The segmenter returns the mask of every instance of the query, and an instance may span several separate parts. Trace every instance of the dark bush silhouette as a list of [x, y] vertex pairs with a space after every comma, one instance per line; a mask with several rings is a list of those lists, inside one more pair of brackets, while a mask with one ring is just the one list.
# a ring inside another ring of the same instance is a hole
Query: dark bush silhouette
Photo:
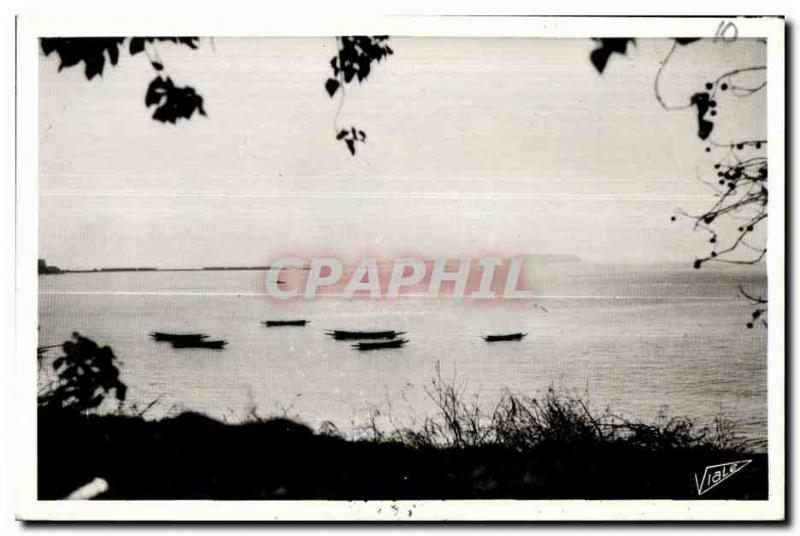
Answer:
[[120, 403], [125, 400], [127, 388], [119, 379], [119, 371], [115, 363], [116, 357], [109, 346], [100, 347], [93, 341], [74, 332], [72, 341], [66, 341], [62, 346], [65, 355], [56, 358], [51, 365], [59, 378], [53, 387], [39, 397], [39, 405], [41, 409], [81, 413], [96, 409], [111, 392]]
[[410, 427], [396, 427], [387, 435], [374, 422], [365, 428], [369, 438], [376, 440], [392, 439], [418, 447], [448, 447], [461, 448], [494, 445], [520, 452], [552, 444], [596, 447], [604, 444], [623, 443], [647, 450], [663, 452], [679, 449], [721, 449], [733, 452], [744, 452], [750, 449], [748, 441], [736, 434], [737, 423], [721, 418], [716, 418], [712, 426], [697, 426], [691, 418], [679, 416], [667, 416], [663, 411], [652, 424], [619, 416], [608, 409], [602, 412], [593, 410], [585, 399], [549, 388], [541, 398], [525, 397], [508, 392], [501, 397], [491, 412], [485, 412], [475, 400], [464, 396], [465, 382], [444, 381], [438, 372], [426, 392], [438, 410], [434, 416], [426, 418]]
[[157, 400], [142, 411], [100, 415], [93, 411], [112, 391], [119, 401], [125, 400], [125, 385], [120, 382], [113, 351], [75, 333], [53, 365], [60, 378], [56, 386], [40, 398], [38, 417], [38, 499], [60, 499], [95, 478], [105, 479], [110, 487], [99, 499], [379, 499], [575, 498], [698, 499], [693, 474], [707, 466], [745, 457], [753, 461], [747, 470], [701, 498], [765, 499], [767, 491], [767, 455], [750, 452], [749, 444], [735, 433], [736, 423], [717, 421], [714, 428], [697, 428], [691, 419], [662, 417], [653, 424], [627, 420], [608, 411], [595, 413], [584, 400], [548, 390], [541, 400], [506, 394], [488, 414], [463, 394], [465, 383], [444, 382], [438, 372], [428, 391], [439, 412], [409, 427], [383, 431], [374, 422], [362, 429], [360, 439], [344, 439], [334, 423], [324, 422], [319, 433], [285, 418], [261, 418], [253, 407], [244, 423], [231, 426], [192, 412], [149, 422], [141, 417]]
[[[690, 419], [664, 417], [655, 423], [629, 422], [607, 413], [594, 413], [583, 400], [549, 391], [540, 401], [507, 395], [492, 413], [484, 414], [462, 395], [461, 387], [435, 381], [429, 394], [441, 403], [439, 412], [419, 427], [382, 432], [373, 424], [361, 439], [345, 439], [333, 424], [326, 422], [318, 434], [305, 426], [283, 418], [265, 419], [255, 415], [239, 425], [226, 424], [192, 412], [152, 422], [134, 416], [39, 413], [39, 499], [58, 499], [95, 477], [106, 479], [110, 489], [100, 499], [229, 499], [233, 500], [316, 499], [336, 500], [451, 499], [766, 499], [768, 456], [747, 451], [727, 426], [697, 430]], [[699, 497], [694, 476], [707, 466], [747, 458], [752, 461], [747, 470]]]

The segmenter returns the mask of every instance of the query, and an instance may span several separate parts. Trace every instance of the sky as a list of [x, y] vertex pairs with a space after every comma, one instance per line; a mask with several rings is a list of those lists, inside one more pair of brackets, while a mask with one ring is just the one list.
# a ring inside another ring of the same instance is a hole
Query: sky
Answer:
[[[587, 261], [617, 263], [687, 262], [709, 251], [708, 236], [692, 231], [690, 220], [669, 221], [675, 211], [700, 212], [714, 202], [712, 190], [700, 180], [714, 163], [697, 134], [696, 110], [666, 111], [656, 101], [653, 86], [658, 67], [672, 45], [672, 40], [638, 40], [626, 56], [614, 55], [601, 76], [588, 61], [594, 42], [584, 39], [390, 38], [394, 55], [375, 67], [363, 84], [348, 84], [343, 104], [323, 89], [337, 45], [334, 38], [201, 38], [198, 50], [160, 42], [156, 52], [177, 85], [191, 84], [204, 98], [207, 115], [172, 125], [153, 121], [143, 96], [154, 73], [145, 56], [122, 54], [116, 67], [107, 66], [102, 77], [87, 82], [81, 67], [59, 70], [57, 57], [40, 55], [40, 258], [69, 269], [117, 266], [187, 267], [266, 264], [281, 256], [393, 259], [399, 257], [441, 258], [573, 254]], [[691, 94], [728, 69], [765, 64], [765, 44], [746, 40], [730, 43], [705, 40], [677, 49], [662, 73], [659, 86], [667, 103], [685, 104]], [[713, 138], [718, 143], [766, 136], [766, 103], [763, 91], [745, 99], [721, 98]], [[362, 128], [369, 137], [353, 158], [335, 137], [337, 125]]]

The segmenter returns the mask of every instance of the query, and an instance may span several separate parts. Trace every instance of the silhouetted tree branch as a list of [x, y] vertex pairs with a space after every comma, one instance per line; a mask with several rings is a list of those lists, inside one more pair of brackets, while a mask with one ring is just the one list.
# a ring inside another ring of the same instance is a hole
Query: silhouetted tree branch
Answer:
[[[153, 119], [174, 124], [180, 118], [190, 119], [195, 111], [202, 115], [206, 115], [203, 105], [203, 98], [190, 86], [176, 86], [172, 80], [165, 72], [165, 67], [158, 54], [156, 47], [156, 42], [169, 42], [186, 46], [196, 50], [199, 37], [130, 37], [127, 50], [131, 56], [144, 52], [157, 75], [151, 82], [146, 92], [144, 104], [148, 107], [155, 106]], [[47, 56], [54, 52], [60, 57], [59, 71], [66, 67], [71, 67], [83, 62], [85, 76], [91, 81], [97, 75], [102, 76], [107, 56], [111, 65], [116, 65], [125, 38], [42, 38], [40, 42], [43, 53]]]
[[334, 128], [336, 132], [336, 139], [344, 142], [351, 155], [355, 155], [356, 149], [356, 143], [366, 143], [366, 133], [354, 126], [343, 127], [337, 122], [345, 100], [345, 86], [356, 79], [359, 84], [367, 78], [371, 72], [373, 63], [378, 63], [388, 56], [394, 53], [388, 44], [389, 36], [336, 36], [337, 54], [329, 61], [333, 72], [333, 77], [326, 80], [325, 88], [331, 99], [339, 92], [340, 100], [334, 120]]
[[[334, 75], [325, 81], [325, 90], [332, 99], [338, 92], [340, 98], [334, 121], [335, 138], [344, 142], [351, 155], [356, 155], [356, 143], [365, 143], [367, 137], [364, 131], [354, 126], [341, 126], [338, 120], [346, 97], [345, 86], [355, 81], [362, 82], [367, 79], [375, 65], [394, 53], [389, 44], [389, 36], [336, 36], [337, 54], [329, 61]], [[191, 86], [177, 86], [167, 72], [155, 46], [159, 42], [168, 42], [196, 49], [199, 37], [130, 37], [128, 41], [128, 52], [132, 57], [144, 52], [157, 75], [150, 83], [145, 93], [145, 106], [155, 108], [152, 118], [161, 122], [176, 123], [178, 119], [190, 119], [195, 112], [205, 116], [203, 97]], [[103, 73], [107, 57], [112, 66], [117, 64], [122, 46], [126, 39], [121, 37], [93, 38], [42, 38], [40, 44], [45, 57], [55, 52], [61, 60], [58, 70], [84, 63], [85, 75], [90, 80]]]
[[[677, 50], [701, 39], [697, 38], [676, 38], [659, 67], [654, 79], [654, 92], [657, 102], [665, 111], [678, 111], [695, 108], [698, 126], [697, 137], [707, 142], [705, 153], [719, 153], [713, 164], [714, 181], [700, 179], [714, 191], [715, 202], [699, 214], [689, 214], [682, 210], [677, 211], [680, 215], [694, 220], [693, 229], [708, 232], [711, 251], [695, 260], [694, 267], [698, 269], [705, 263], [710, 261], [734, 264], [755, 264], [763, 259], [767, 251], [764, 245], [751, 243], [750, 238], [758, 226], [766, 222], [768, 202], [768, 167], [765, 155], [767, 140], [749, 139], [720, 142], [713, 139], [714, 119], [719, 113], [717, 98], [724, 93], [740, 98], [750, 97], [766, 87], [766, 80], [751, 86], [739, 82], [740, 75], [767, 70], [765, 65], [749, 66], [726, 71], [706, 83], [703, 89], [692, 94], [682, 103], [668, 103], [660, 90], [662, 74]], [[610, 43], [601, 40], [602, 47], [591, 52], [590, 59], [601, 75], [612, 52], [625, 53], [627, 40], [620, 39]], [[736, 219], [736, 232], [731, 236], [723, 236], [725, 227], [719, 223], [724, 219]], [[753, 320], [761, 318], [765, 327], [767, 321], [761, 317], [767, 312], [765, 307], [759, 307], [753, 313]], [[752, 297], [740, 288], [744, 296], [760, 305], [767, 304], [765, 299]], [[598, 65], [599, 51], [603, 61]], [[751, 253], [742, 257], [742, 251]], [[752, 328], [754, 323], [748, 322], [748, 327]]]
[[762, 296], [757, 297], [753, 296], [746, 292], [740, 284], [739, 289], [741, 294], [746, 298], [757, 305], [757, 307], [752, 313], [752, 321], [747, 323], [747, 328], [753, 328], [755, 320], [761, 319], [762, 326], [767, 327], [767, 321], [765, 317], [767, 312], [767, 306], [768, 300]]

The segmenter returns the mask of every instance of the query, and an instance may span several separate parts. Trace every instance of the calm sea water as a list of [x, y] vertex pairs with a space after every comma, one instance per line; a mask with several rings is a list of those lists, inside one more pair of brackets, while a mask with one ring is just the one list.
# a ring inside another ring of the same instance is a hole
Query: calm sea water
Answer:
[[[739, 295], [739, 284], [755, 294], [766, 292], [766, 275], [750, 270], [622, 269], [576, 263], [550, 266], [536, 272], [537, 303], [547, 310], [522, 304], [447, 299], [347, 300], [332, 297], [277, 303], [262, 295], [264, 273], [255, 271], [70, 274], [40, 277], [40, 345], [60, 343], [76, 331], [112, 348], [121, 361], [122, 380], [129, 386], [128, 402], [143, 407], [158, 399], [145, 417], [154, 418], [188, 409], [230, 421], [242, 420], [254, 408], [261, 416], [286, 415], [318, 428], [326, 420], [353, 434], [375, 414], [383, 424], [410, 424], [435, 410], [425, 390], [436, 376], [461, 383], [464, 393], [490, 409], [505, 391], [540, 397], [549, 386], [589, 398], [591, 405], [649, 421], [663, 411], [709, 423], [718, 415], [739, 421], [742, 432], [762, 448], [766, 445], [767, 348], [766, 329], [744, 327], [753, 306]], [[409, 344], [403, 349], [361, 353], [324, 335], [325, 329], [392, 329], [408, 331]], [[147, 337], [150, 330], [202, 332], [230, 341], [225, 350], [174, 349]], [[312, 321], [306, 328], [265, 329], [260, 320], [305, 317]], [[518, 331], [530, 334], [521, 342], [486, 344], [481, 335]]]

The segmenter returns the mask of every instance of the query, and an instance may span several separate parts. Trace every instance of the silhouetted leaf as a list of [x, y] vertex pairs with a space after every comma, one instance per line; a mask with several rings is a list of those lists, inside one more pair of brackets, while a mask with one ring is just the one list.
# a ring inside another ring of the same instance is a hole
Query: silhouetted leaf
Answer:
[[96, 75], [101, 75], [104, 67], [105, 60], [103, 56], [92, 56], [84, 59], [85, 65], [85, 74], [90, 80]]
[[704, 140], [708, 138], [713, 129], [714, 123], [704, 118], [708, 110], [710, 98], [709, 93], [703, 92], [693, 94], [690, 100], [691, 104], [697, 108], [698, 124], [698, 136]]
[[158, 71], [162, 71], [163, 69], [163, 64], [159, 63], [161, 62], [154, 61], [150, 63], [152, 64], [152, 66]]
[[599, 73], [603, 74], [611, 54], [616, 53], [622, 55], [626, 54], [628, 43], [635, 43], [635, 39], [631, 38], [594, 38], [595, 41], [599, 43], [598, 47], [590, 53], [590, 60]]
[[350, 83], [354, 78], [361, 82], [367, 78], [371, 71], [371, 63], [375, 61], [379, 62], [383, 58], [394, 52], [387, 45], [388, 36], [343, 36], [338, 39], [341, 46], [337, 55], [332, 58], [330, 64], [336, 77], [342, 71], [344, 75], [344, 83]]
[[144, 51], [145, 42], [144, 38], [140, 37], [134, 37], [130, 39], [129, 46], [129, 52], [131, 55], [135, 55], [143, 51]]
[[116, 65], [118, 61], [119, 55], [119, 50], [118, 46], [107, 47], [108, 56], [109, 54], [109, 59], [112, 65]]
[[152, 119], [173, 124], [180, 118], [190, 119], [195, 112], [206, 115], [203, 105], [203, 98], [195, 92], [194, 88], [190, 86], [180, 87], [175, 85], [169, 77], [165, 79], [158, 75], [150, 84], [146, 93], [145, 100], [146, 107], [157, 106]]
[[192, 49], [197, 49], [197, 41], [199, 41], [199, 37], [178, 37], [177, 42], [185, 45]]
[[683, 45], [687, 45], [696, 41], [700, 40], [702, 38], [696, 37], [692, 37], [694, 38], [675, 38], [675, 40], [678, 44]]
[[129, 46], [129, 50], [132, 55], [136, 54], [144, 50], [144, 46], [145, 42], [152, 43], [158, 41], [185, 45], [192, 49], [197, 49], [197, 43], [200, 39], [196, 36], [174, 37], [156, 37], [150, 36], [148, 37], [133, 37]]
[[328, 78], [325, 84], [325, 88], [331, 98], [335, 94], [340, 85], [339, 81], [333, 78]]
[[158, 76], [152, 80], [146, 92], [145, 101], [146, 106], [158, 105], [166, 96], [168, 89], [167, 81], [160, 76]]
[[58, 41], [57, 39], [49, 38], [41, 38], [40, 44], [43, 52], [47, 57], [52, 51], [56, 50]]
[[354, 140], [350, 139], [345, 140], [348, 149], [351, 154], [351, 155], [355, 155], [355, 144]]
[[42, 38], [39, 45], [46, 56], [53, 52], [57, 53], [60, 59], [59, 71], [64, 68], [71, 67], [83, 61], [85, 68], [84, 72], [86, 77], [91, 80], [94, 76], [102, 75], [107, 55], [112, 65], [117, 63], [119, 55], [119, 47], [125, 38], [89, 37], [83, 38]]

